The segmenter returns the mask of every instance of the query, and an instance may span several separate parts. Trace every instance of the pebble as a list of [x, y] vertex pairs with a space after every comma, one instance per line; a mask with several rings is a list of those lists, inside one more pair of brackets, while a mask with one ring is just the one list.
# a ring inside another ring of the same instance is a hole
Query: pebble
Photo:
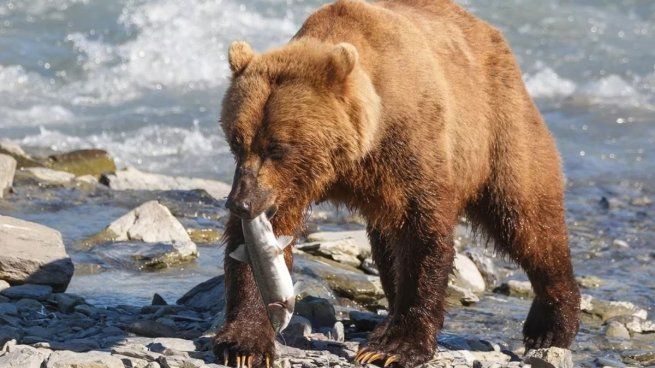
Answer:
[[607, 325], [605, 332], [605, 336], [613, 338], [630, 339], [630, 333], [624, 324], [617, 321], [610, 321]]
[[613, 240], [612, 244], [615, 248], [619, 248], [624, 249], [630, 248], [630, 245], [624, 240], [618, 239], [614, 239], [616, 240]]

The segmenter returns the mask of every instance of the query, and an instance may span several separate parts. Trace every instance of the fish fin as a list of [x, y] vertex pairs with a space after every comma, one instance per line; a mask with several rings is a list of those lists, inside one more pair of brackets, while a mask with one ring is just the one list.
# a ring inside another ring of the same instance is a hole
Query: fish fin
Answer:
[[248, 256], [246, 250], [245, 244], [240, 244], [234, 251], [229, 254], [229, 256], [238, 261], [245, 263], [248, 261]]
[[291, 245], [294, 239], [294, 237], [292, 236], [283, 236], [285, 235], [277, 237], [278, 247], [280, 250], [284, 250], [287, 246]]

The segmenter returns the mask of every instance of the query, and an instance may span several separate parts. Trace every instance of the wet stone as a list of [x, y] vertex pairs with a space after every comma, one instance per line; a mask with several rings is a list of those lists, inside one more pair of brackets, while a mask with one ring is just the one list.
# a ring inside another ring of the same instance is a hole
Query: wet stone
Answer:
[[41, 285], [27, 284], [25, 285], [14, 286], [6, 289], [1, 292], [4, 296], [14, 299], [18, 299], [25, 298], [38, 300], [43, 301], [47, 299], [52, 293], [52, 287], [45, 285]]
[[18, 314], [18, 310], [14, 304], [10, 303], [0, 303], [0, 314], [11, 315], [16, 315]]
[[73, 294], [59, 293], [55, 293], [57, 294], [53, 294], [52, 298], [57, 305], [58, 310], [63, 313], [69, 313], [73, 312], [76, 306], [85, 302], [84, 298]]
[[545, 349], [537, 349], [531, 350], [524, 356], [524, 362], [532, 365], [533, 368], [574, 368], [571, 351], [567, 349], [552, 347]]
[[352, 323], [354, 323], [358, 330], [363, 331], [371, 331], [380, 323], [384, 320], [384, 317], [378, 315], [370, 312], [351, 311], [349, 314], [349, 318]]
[[509, 280], [509, 281], [502, 283], [498, 288], [494, 289], [494, 292], [510, 296], [525, 298], [530, 298], [534, 297], [534, 293], [531, 286], [530, 282], [528, 281]]
[[325, 299], [311, 296], [307, 296], [296, 303], [295, 309], [295, 313], [311, 321], [311, 325], [315, 328], [328, 327], [332, 327], [336, 321], [336, 312], [331, 302]]
[[605, 336], [613, 338], [630, 339], [630, 333], [624, 324], [617, 321], [610, 321], [607, 325], [605, 331]]

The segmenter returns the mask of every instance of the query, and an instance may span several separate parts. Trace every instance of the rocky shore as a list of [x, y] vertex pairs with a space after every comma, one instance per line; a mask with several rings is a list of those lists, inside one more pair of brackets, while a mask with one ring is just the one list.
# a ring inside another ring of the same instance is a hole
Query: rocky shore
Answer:
[[[140, 292], [153, 300], [147, 305], [128, 302], [103, 305], [87, 301], [87, 296], [65, 292], [71, 281], [92, 273], [101, 279], [107, 269], [120, 269], [154, 279], [168, 273], [198, 266], [206, 249], [217, 249], [227, 214], [223, 206], [230, 185], [216, 181], [145, 173], [133, 168], [118, 170], [111, 157], [101, 150], [87, 150], [34, 158], [15, 145], [5, 142], [0, 143], [0, 305], [0, 367], [112, 367], [219, 367], [211, 351], [211, 335], [223, 322], [224, 293], [221, 272], [171, 301], [145, 283]], [[584, 294], [581, 307], [583, 324], [574, 352], [555, 348], [533, 351], [525, 355], [520, 340], [520, 324], [528, 308], [532, 290], [524, 275], [513, 265], [494, 255], [491, 247], [478, 247], [463, 218], [457, 237], [457, 257], [448, 290], [450, 309], [435, 359], [425, 367], [568, 367], [579, 366], [618, 367], [655, 365], [655, 323], [648, 319], [648, 305], [636, 305], [628, 301], [592, 295], [608, 281], [589, 272], [578, 278]], [[385, 316], [387, 306], [361, 218], [331, 207], [319, 206], [312, 211], [306, 232], [295, 250], [294, 278], [303, 284], [291, 325], [279, 337], [277, 367], [349, 367], [359, 344], [365, 342], [368, 333]], [[41, 212], [64, 214], [84, 206], [109, 209], [105, 222], [84, 218], [55, 222], [65, 229], [63, 233], [38, 222]], [[629, 208], [634, 204], [603, 196], [607, 207]], [[624, 249], [631, 246], [624, 240], [614, 239], [609, 249]], [[649, 198], [633, 205], [650, 212]]]

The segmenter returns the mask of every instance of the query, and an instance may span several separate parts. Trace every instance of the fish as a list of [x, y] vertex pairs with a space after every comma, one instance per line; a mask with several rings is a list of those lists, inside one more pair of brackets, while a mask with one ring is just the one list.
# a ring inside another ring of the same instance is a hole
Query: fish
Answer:
[[242, 227], [245, 243], [238, 246], [229, 256], [238, 261], [248, 263], [251, 267], [255, 281], [267, 311], [268, 317], [276, 333], [278, 333], [286, 328], [290, 321], [294, 311], [296, 290], [284, 258], [284, 249], [291, 244], [294, 238], [290, 236], [284, 236], [276, 237], [271, 224], [266, 214], [263, 213], [253, 219], [242, 219]]

